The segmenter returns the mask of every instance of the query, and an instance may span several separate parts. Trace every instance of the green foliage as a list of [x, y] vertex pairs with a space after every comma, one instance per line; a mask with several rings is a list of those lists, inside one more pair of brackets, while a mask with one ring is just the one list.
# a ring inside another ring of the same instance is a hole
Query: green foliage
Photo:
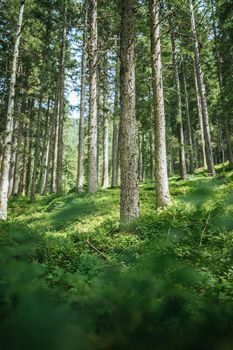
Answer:
[[142, 217], [131, 225], [120, 229], [118, 223], [118, 189], [101, 191], [93, 197], [72, 193], [62, 196], [38, 197], [33, 203], [22, 197], [10, 202], [10, 215], [12, 221], [0, 224], [0, 306], [1, 324], [0, 333], [3, 349], [90, 349], [230, 349], [233, 340], [232, 319], [233, 245], [232, 202], [232, 173], [227, 172], [214, 179], [209, 179], [201, 173], [185, 182], [173, 177], [170, 182], [173, 204], [165, 211], [155, 211], [154, 196], [154, 185], [150, 182], [141, 184]]

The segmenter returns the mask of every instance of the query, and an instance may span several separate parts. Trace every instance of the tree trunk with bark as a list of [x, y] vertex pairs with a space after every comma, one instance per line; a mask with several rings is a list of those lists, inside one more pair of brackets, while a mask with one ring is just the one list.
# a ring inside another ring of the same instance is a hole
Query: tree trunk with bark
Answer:
[[59, 132], [59, 125], [60, 105], [60, 88], [59, 79], [58, 77], [57, 85], [55, 101], [54, 115], [53, 118], [53, 128], [51, 138], [52, 142], [51, 144], [52, 162], [51, 177], [50, 192], [52, 193], [56, 193], [57, 189], [57, 166], [58, 152]]
[[121, 188], [120, 211], [120, 215], [121, 223], [128, 223], [139, 217], [140, 213], [139, 202], [139, 190], [138, 185], [137, 162], [136, 131], [135, 91], [135, 47], [134, 40], [135, 36], [134, 29], [134, 20], [135, 0], [121, 0], [121, 33], [120, 56], [120, 86], [121, 108], [120, 133], [120, 153], [121, 175]]
[[13, 183], [11, 193], [9, 191], [9, 195], [12, 197], [17, 194], [18, 194], [19, 186], [20, 174], [21, 162], [22, 154], [21, 149], [22, 131], [24, 127], [23, 125], [20, 129], [20, 127], [19, 123], [18, 123], [16, 131], [16, 152], [14, 168], [13, 179]]
[[3, 150], [1, 175], [0, 192], [0, 220], [7, 220], [7, 210], [9, 177], [9, 173], [11, 152], [11, 145], [13, 122], [13, 118], [15, 98], [15, 90], [16, 80], [20, 41], [22, 26], [24, 10], [25, 5], [25, 1], [21, 1], [16, 34], [14, 47], [12, 68], [10, 80], [9, 96], [7, 112], [7, 122]]
[[[151, 122], [150, 139], [150, 178], [154, 180], [155, 178], [155, 148], [154, 131], [154, 109], [152, 104], [151, 106], [151, 112], [150, 110], [151, 115], [150, 124]], [[150, 96], [151, 96], [151, 91], [149, 92]]]
[[112, 150], [112, 170], [111, 187], [113, 188], [117, 187], [118, 183], [118, 177], [119, 159], [119, 125], [117, 121], [114, 121], [113, 126], [113, 131]]
[[20, 176], [19, 190], [18, 194], [23, 196], [25, 195], [26, 179], [26, 174], [27, 166], [26, 168], [27, 163], [28, 151], [29, 139], [28, 130], [28, 126], [29, 125], [25, 124], [25, 128], [23, 138], [23, 149], [22, 164], [22, 168]]
[[189, 152], [188, 150], [189, 156], [189, 171], [192, 175], [194, 171], [194, 168], [193, 143], [192, 128], [190, 114], [189, 103], [189, 99], [187, 87], [186, 72], [184, 65], [183, 66], [183, 79], [184, 89], [185, 105], [186, 117], [188, 129], [188, 138]]
[[145, 180], [145, 140], [144, 133], [143, 130], [141, 134], [139, 134], [139, 160], [138, 169], [139, 181], [141, 181], [141, 182]]
[[60, 105], [58, 117], [58, 139], [57, 162], [57, 182], [56, 193], [61, 195], [62, 191], [62, 187], [63, 167], [63, 140], [64, 118], [64, 101], [65, 79], [65, 59], [66, 51], [67, 29], [67, 5], [65, 0], [64, 3], [64, 20], [62, 33], [61, 48], [60, 60], [59, 77], [59, 105]]
[[207, 168], [206, 158], [205, 145], [204, 133], [203, 124], [202, 111], [200, 97], [198, 85], [197, 80], [197, 74], [195, 65], [195, 61], [194, 63], [194, 77], [196, 94], [197, 108], [199, 124], [201, 137], [201, 141], [202, 157], [202, 166], [205, 168]]
[[97, 26], [97, 0], [90, 0], [90, 14], [89, 12], [90, 22], [89, 26], [90, 34], [89, 50], [90, 66], [90, 96], [89, 119], [89, 133], [88, 166], [88, 193], [92, 194], [96, 193], [98, 186], [98, 180], [97, 157], [97, 59], [98, 61], [97, 54], [97, 43], [98, 39]]
[[[118, 66], [116, 68], [115, 82], [115, 86], [114, 107], [114, 113], [113, 130], [112, 151], [112, 170], [111, 187], [113, 188], [117, 187], [118, 182], [118, 178], [119, 158], [119, 107], [119, 83], [118, 78], [119, 80], [118, 70]], [[118, 61], [117, 64], [118, 65]]]
[[170, 204], [170, 197], [169, 190], [167, 168], [166, 145], [165, 117], [162, 73], [161, 54], [160, 39], [159, 16], [159, 1], [155, 0], [150, 0], [151, 38], [151, 51], [152, 69], [153, 91], [154, 116], [155, 136], [155, 152], [156, 166], [155, 170], [156, 176], [156, 184], [157, 204], [158, 208], [164, 208]]
[[81, 73], [81, 88], [80, 105], [79, 128], [79, 133], [78, 154], [78, 158], [77, 181], [77, 189], [80, 193], [83, 189], [84, 166], [84, 130], [84, 123], [85, 105], [86, 87], [86, 83], [87, 77], [86, 79], [87, 59], [87, 37], [86, 39], [87, 33], [87, 13], [85, 16], [85, 20], [83, 34], [82, 60]]
[[[35, 143], [34, 160], [32, 177], [31, 194], [31, 199], [34, 199], [37, 191], [37, 180], [38, 170], [40, 155], [40, 151], [41, 131], [41, 121], [42, 115], [41, 117], [42, 112], [43, 94], [43, 88], [45, 87], [41, 87], [39, 102], [38, 112], [36, 124], [36, 131], [35, 136], [36, 138]], [[42, 70], [42, 78], [43, 76], [43, 68]]]
[[[176, 93], [177, 100], [176, 123], [178, 131], [179, 149], [179, 160], [180, 176], [182, 180], [186, 179], [186, 168], [185, 157], [184, 136], [183, 126], [182, 113], [182, 106], [181, 93], [180, 82], [178, 64], [177, 60], [176, 43], [174, 34], [171, 31], [172, 56], [173, 60], [173, 67], [175, 79]], [[171, 25], [170, 23], [170, 30], [172, 30]]]
[[155, 178], [155, 159], [154, 154], [155, 156], [154, 145], [154, 136], [153, 138], [154, 133], [152, 130], [150, 133], [150, 178], [154, 180]]
[[202, 111], [203, 125], [205, 144], [205, 149], [206, 159], [208, 171], [210, 176], [214, 176], [215, 172], [213, 156], [211, 140], [210, 128], [209, 123], [209, 119], [207, 103], [206, 95], [206, 91], [201, 64], [200, 52], [199, 47], [199, 43], [196, 28], [195, 18], [192, 0], [189, 0], [190, 11], [191, 15], [191, 28], [194, 41], [195, 64], [196, 68], [197, 80], [200, 97], [201, 107]]
[[109, 116], [108, 95], [108, 91], [109, 87], [108, 78], [108, 59], [107, 54], [106, 52], [104, 59], [103, 66], [104, 64], [103, 89], [103, 148], [102, 169], [102, 179], [101, 184], [103, 188], [108, 188], [109, 186]]
[[[10, 164], [9, 175], [8, 194], [8, 198], [12, 196], [12, 192], [14, 180], [15, 171], [16, 159], [18, 143], [18, 139], [19, 125], [18, 120], [14, 120], [13, 130], [12, 130], [11, 149]], [[15, 117], [14, 119], [16, 119]]]
[[[222, 93], [224, 82], [223, 84], [223, 79], [221, 63], [221, 53], [219, 49], [217, 34], [217, 28], [215, 20], [215, 13], [213, 0], [211, 0], [211, 4], [213, 21], [213, 25], [214, 43], [214, 52], [216, 61], [216, 65], [218, 78], [219, 87], [222, 101], [220, 102], [223, 102], [223, 98]], [[233, 152], [232, 148], [231, 135], [229, 131], [229, 115], [225, 112], [223, 116], [224, 121], [223, 126], [223, 131], [224, 133], [226, 146], [229, 160], [230, 167], [233, 168]]]
[[[33, 138], [32, 139], [33, 129], [33, 120], [32, 115], [30, 115], [29, 127], [29, 131], [28, 152], [27, 159], [26, 172], [26, 176], [25, 191], [25, 195], [28, 195], [29, 193], [30, 186], [31, 180], [31, 172], [32, 156]], [[34, 106], [35, 102], [36, 101], [32, 100], [31, 109], [31, 114], [33, 114], [34, 110]]]
[[51, 178], [52, 176], [52, 172], [53, 168], [52, 165], [50, 170], [50, 166], [53, 159], [53, 145], [55, 129], [55, 115], [53, 112], [50, 117], [49, 130], [48, 140], [47, 144], [46, 155], [45, 166], [43, 178], [42, 183], [42, 187], [41, 191], [44, 196], [47, 192], [49, 180], [50, 171], [51, 169]]
[[50, 110], [50, 106], [51, 100], [49, 96], [47, 104], [47, 108], [45, 124], [45, 129], [43, 137], [43, 142], [41, 156], [40, 177], [39, 175], [39, 177], [38, 190], [40, 194], [43, 194], [43, 186], [45, 170], [47, 153], [47, 147], [49, 140], [49, 134]]

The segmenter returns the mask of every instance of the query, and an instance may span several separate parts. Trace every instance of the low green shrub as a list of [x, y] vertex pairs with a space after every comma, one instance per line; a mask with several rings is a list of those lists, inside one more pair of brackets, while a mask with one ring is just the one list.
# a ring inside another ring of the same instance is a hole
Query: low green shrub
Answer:
[[[102, 191], [92, 198], [74, 193], [59, 197], [39, 197], [32, 203], [26, 199], [16, 198], [10, 205], [11, 220], [7, 223], [0, 223], [0, 329], [1, 347], [5, 350], [49, 349], [53, 350], [156, 349], [167, 350], [198, 349], [231, 350], [233, 340], [232, 315], [233, 305], [233, 268], [232, 182], [230, 173], [213, 179], [195, 178], [191, 181], [171, 180], [171, 188], [174, 192], [173, 204], [169, 209], [162, 212], [154, 210], [154, 189], [152, 183], [141, 184], [142, 200], [142, 217], [131, 225], [120, 228], [116, 211], [119, 190]], [[68, 225], [70, 217], [72, 222]]]

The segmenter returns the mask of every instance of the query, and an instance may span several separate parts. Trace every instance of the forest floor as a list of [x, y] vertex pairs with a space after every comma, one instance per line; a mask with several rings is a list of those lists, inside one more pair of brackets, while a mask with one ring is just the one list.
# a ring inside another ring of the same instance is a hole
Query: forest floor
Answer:
[[233, 172], [218, 166], [216, 178], [211, 179], [201, 170], [184, 182], [176, 177], [169, 179], [173, 205], [164, 211], [156, 211], [154, 184], [148, 181], [140, 185], [141, 203], [141, 218], [128, 227], [119, 228], [119, 189], [100, 190], [95, 196], [71, 192], [62, 196], [51, 195], [44, 197], [39, 196], [32, 202], [27, 198], [14, 198], [9, 205], [9, 222], [0, 224], [0, 305], [1, 327], [0, 333], [3, 349], [54, 349], [58, 350], [83, 349], [203, 349], [232, 350], [233, 286]]

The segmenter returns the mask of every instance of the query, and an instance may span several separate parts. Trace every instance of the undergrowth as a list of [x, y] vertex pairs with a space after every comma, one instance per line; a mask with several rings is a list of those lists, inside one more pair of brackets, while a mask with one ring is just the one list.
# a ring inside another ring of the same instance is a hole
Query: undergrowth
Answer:
[[172, 178], [170, 184], [173, 203], [166, 211], [156, 211], [155, 204], [154, 183], [147, 182], [140, 185], [141, 197], [141, 218], [128, 227], [119, 227], [119, 189], [100, 190], [95, 196], [81, 195], [72, 192], [62, 196], [37, 197], [33, 203], [28, 198], [16, 198], [10, 202], [9, 222], [0, 224], [0, 283], [1, 349], [54, 349], [58, 350], [83, 349], [214, 349], [227, 350], [232, 348], [233, 272], [233, 172], [219, 173], [215, 179], [210, 179], [201, 171], [186, 181]]

